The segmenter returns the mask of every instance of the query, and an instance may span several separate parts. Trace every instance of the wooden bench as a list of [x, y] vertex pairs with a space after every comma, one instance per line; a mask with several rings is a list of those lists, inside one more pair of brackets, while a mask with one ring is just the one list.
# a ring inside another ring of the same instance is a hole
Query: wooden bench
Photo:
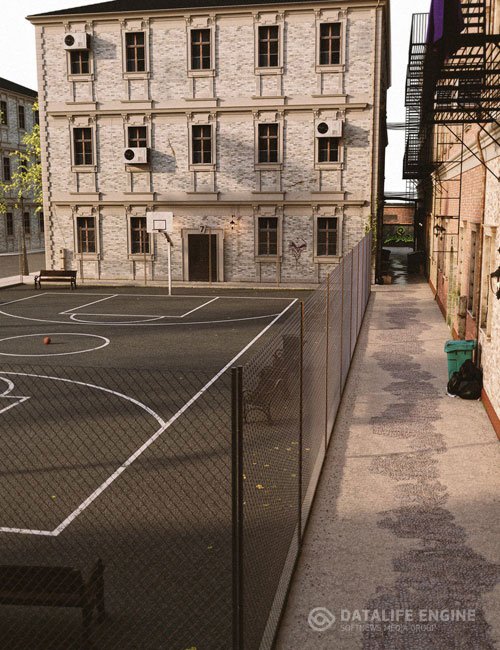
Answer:
[[81, 571], [76, 568], [36, 566], [0, 566], [0, 604], [15, 606], [37, 606], [82, 608], [83, 630], [82, 635], [84, 647], [90, 647], [90, 628], [94, 609], [97, 609], [97, 622], [102, 622], [105, 617], [104, 590], [104, 566], [100, 558], [92, 570], [88, 581], [84, 580]]
[[69, 282], [71, 286], [71, 289], [76, 289], [76, 280], [77, 270], [41, 270], [39, 274], [35, 276], [34, 280], [35, 288], [41, 288], [41, 282]]

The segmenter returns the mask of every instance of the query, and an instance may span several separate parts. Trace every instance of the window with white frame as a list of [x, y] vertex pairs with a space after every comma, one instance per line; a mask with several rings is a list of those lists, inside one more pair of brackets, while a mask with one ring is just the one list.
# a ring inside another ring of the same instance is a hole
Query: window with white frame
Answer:
[[75, 127], [73, 130], [73, 164], [76, 166], [88, 166], [94, 164], [93, 132], [91, 127]]
[[128, 147], [133, 148], [147, 148], [147, 126], [129, 126], [127, 130], [128, 142]]
[[76, 218], [77, 240], [77, 252], [81, 254], [97, 254], [97, 242], [96, 219], [94, 216], [82, 216]]
[[279, 53], [280, 47], [280, 33], [278, 25], [262, 25], [258, 27], [258, 68], [275, 68], [280, 66], [280, 57]]
[[341, 50], [342, 46], [342, 24], [339, 22], [331, 22], [327, 23], [321, 23], [319, 27], [319, 66], [328, 66], [339, 65], [342, 60]]
[[468, 299], [468, 308], [473, 316], [475, 316], [476, 310], [476, 274], [477, 240], [477, 233], [475, 229], [471, 231], [469, 264], [469, 276]]
[[495, 271], [497, 267], [496, 260], [496, 228], [491, 226], [486, 226], [484, 234], [483, 257], [481, 300], [480, 327], [484, 330], [488, 338], [491, 338], [492, 328], [492, 302], [494, 295], [491, 289], [491, 284], [490, 280], [491, 273]]
[[339, 219], [336, 217], [318, 217], [316, 221], [316, 257], [335, 257], [339, 255]]
[[4, 100], [0, 100], [0, 125], [7, 125], [8, 123], [8, 106], [6, 101]]
[[146, 33], [143, 31], [130, 31], [125, 33], [125, 70], [129, 73], [141, 73], [146, 71]]
[[18, 125], [20, 130], [26, 130], [26, 122], [25, 107], [22, 105], [18, 105]]
[[340, 138], [336, 137], [322, 137], [317, 139], [317, 163], [336, 163], [340, 162]]
[[130, 253], [133, 255], [149, 255], [150, 251], [150, 236], [147, 230], [147, 218], [144, 216], [131, 216], [129, 222], [130, 226]]
[[258, 163], [264, 164], [269, 163], [279, 163], [279, 125], [276, 123], [262, 123], [258, 125]]
[[70, 74], [76, 76], [85, 75], [89, 75], [91, 71], [90, 66], [90, 54], [89, 50], [71, 50], [69, 54]]
[[257, 252], [258, 256], [267, 256], [276, 257], [278, 254], [278, 238], [279, 222], [278, 217], [266, 216], [258, 217], [257, 232]]
[[194, 71], [212, 70], [212, 33], [210, 28], [203, 28], [201, 29], [190, 29], [190, 69]]
[[213, 163], [213, 132], [212, 125], [208, 124], [195, 125], [197, 124], [191, 126], [191, 161], [193, 165], [209, 165]]

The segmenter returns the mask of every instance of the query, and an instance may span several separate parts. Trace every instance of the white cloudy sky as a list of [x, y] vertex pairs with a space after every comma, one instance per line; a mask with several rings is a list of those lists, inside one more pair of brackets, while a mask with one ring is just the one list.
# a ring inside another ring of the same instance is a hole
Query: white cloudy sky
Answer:
[[[3, 0], [1, 11], [0, 34], [0, 76], [33, 88], [37, 87], [33, 28], [25, 19], [26, 15], [76, 6], [94, 4], [95, 0]], [[405, 117], [404, 104], [404, 83], [406, 72], [410, 26], [412, 13], [429, 11], [430, 0], [392, 0], [392, 87], [389, 92], [388, 119], [392, 122], [403, 122]], [[389, 135], [389, 145], [386, 169], [386, 190], [393, 191], [404, 190], [405, 184], [401, 177], [402, 160], [404, 148], [404, 136], [403, 132], [391, 131]]]

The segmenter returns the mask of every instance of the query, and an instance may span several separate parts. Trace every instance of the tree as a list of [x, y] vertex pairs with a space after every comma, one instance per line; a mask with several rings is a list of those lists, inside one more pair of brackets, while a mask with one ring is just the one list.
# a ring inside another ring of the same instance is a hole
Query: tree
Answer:
[[[21, 210], [21, 216], [24, 212], [24, 203], [27, 198], [36, 204], [36, 212], [41, 211], [43, 203], [40, 133], [40, 125], [35, 123], [32, 130], [22, 137], [23, 150], [12, 151], [9, 155], [16, 163], [13, 167], [10, 180], [0, 181], [0, 214], [6, 214], [9, 205]], [[21, 221], [19, 229], [21, 235], [20, 239], [22, 250], [22, 273], [28, 276], [28, 271], [24, 230], [24, 225]], [[35, 102], [32, 108], [34, 112], [38, 110], [38, 103]]]

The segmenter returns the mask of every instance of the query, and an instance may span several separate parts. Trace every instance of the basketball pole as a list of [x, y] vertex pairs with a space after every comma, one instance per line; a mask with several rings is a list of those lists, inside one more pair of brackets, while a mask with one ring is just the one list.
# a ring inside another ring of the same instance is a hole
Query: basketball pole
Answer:
[[167, 249], [168, 273], [168, 295], [171, 296], [172, 294], [172, 283], [171, 262], [171, 241], [167, 234], [167, 240], [168, 244]]

